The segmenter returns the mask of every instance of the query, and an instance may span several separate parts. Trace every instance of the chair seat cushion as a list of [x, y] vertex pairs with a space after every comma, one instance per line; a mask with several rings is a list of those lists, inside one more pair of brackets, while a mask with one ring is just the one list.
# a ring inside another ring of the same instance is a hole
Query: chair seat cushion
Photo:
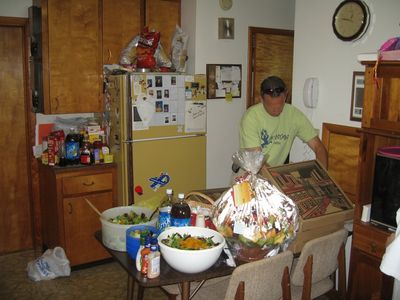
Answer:
[[[322, 295], [334, 288], [334, 284], [333, 282], [330, 278], [326, 278], [318, 282], [314, 283], [313, 283], [311, 291], [311, 299], [313, 299]], [[302, 295], [303, 286], [297, 286], [292, 284], [291, 287], [291, 298], [292, 300], [296, 300], [301, 299]]]

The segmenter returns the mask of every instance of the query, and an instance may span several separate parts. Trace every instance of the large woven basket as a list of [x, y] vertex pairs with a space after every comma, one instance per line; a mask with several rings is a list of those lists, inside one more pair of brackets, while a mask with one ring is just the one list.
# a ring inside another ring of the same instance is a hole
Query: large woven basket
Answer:
[[200, 207], [203, 208], [209, 209], [211, 210], [213, 205], [215, 201], [210, 197], [200, 192], [193, 191], [188, 193], [187, 192], [186, 198], [185, 196], [186, 202], [191, 208], [191, 209]]

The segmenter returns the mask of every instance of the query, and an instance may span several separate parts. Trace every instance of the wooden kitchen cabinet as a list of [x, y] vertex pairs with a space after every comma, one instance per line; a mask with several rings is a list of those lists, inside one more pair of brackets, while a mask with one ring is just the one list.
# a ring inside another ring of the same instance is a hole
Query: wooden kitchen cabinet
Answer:
[[67, 1], [61, 0], [34, 0], [34, 5], [41, 8], [41, 17], [43, 94], [44, 114], [76, 113], [99, 112], [103, 111], [102, 88], [103, 84], [102, 75], [102, 37], [101, 0], [71, 0]]
[[[355, 203], [354, 223], [348, 289], [348, 299], [354, 300], [375, 299], [392, 299], [393, 278], [382, 273], [379, 268], [381, 260], [386, 248], [386, 242], [391, 232], [385, 228], [361, 221], [363, 205], [370, 204], [372, 200], [375, 165], [375, 158], [379, 148], [390, 146], [400, 146], [400, 124], [397, 116], [400, 112], [399, 100], [400, 82], [400, 62], [381, 62], [378, 68], [378, 80], [375, 79], [373, 70], [374, 62], [366, 63], [363, 113], [362, 126], [360, 130], [360, 141], [357, 192]], [[387, 111], [389, 107], [391, 112]]]
[[103, 8], [102, 12], [103, 22], [103, 64], [119, 64], [121, 53], [128, 45], [130, 41], [142, 31], [145, 26], [148, 26], [149, 30], [155, 30], [160, 32], [160, 41], [167, 56], [170, 57], [171, 47], [171, 41], [176, 29], [176, 25], [180, 25], [181, 15], [181, 0], [123, 0], [117, 1], [107, 0], [103, 0]]
[[43, 238], [43, 248], [53, 248], [57, 246], [63, 247], [72, 266], [88, 263], [110, 257], [94, 237], [94, 233], [102, 228], [99, 217], [85, 200], [87, 199], [101, 212], [116, 205], [117, 201], [117, 181], [115, 164], [103, 164], [105, 165], [62, 167], [56, 167], [40, 166], [40, 190]]
[[118, 64], [120, 60], [122, 50], [126, 48], [131, 40], [140, 33], [144, 23], [144, 15], [141, 6], [142, 0], [121, 0], [117, 1], [113, 0], [103, 0], [103, 64]]
[[181, 14], [181, 0], [147, 0], [145, 12], [146, 12], [145, 21], [145, 25], [149, 27], [150, 30], [154, 29], [160, 32], [160, 41], [167, 56], [170, 57], [171, 49], [171, 42], [174, 35], [176, 29], [176, 25], [180, 26]]
[[363, 110], [362, 127], [390, 131], [400, 132], [400, 61], [393, 61], [389, 62], [385, 61], [381, 61], [378, 65], [377, 70], [377, 76], [375, 79], [375, 62], [365, 62], [365, 74], [364, 91]]
[[41, 58], [43, 89], [43, 113], [48, 114], [103, 112], [103, 64], [117, 64], [120, 60], [121, 53], [128, 45], [131, 40], [146, 26], [160, 32], [162, 44], [166, 54], [170, 56], [171, 40], [174, 34], [176, 25], [180, 25], [181, 11], [181, 0], [83, 0], [34, 0], [33, 5], [41, 8]]

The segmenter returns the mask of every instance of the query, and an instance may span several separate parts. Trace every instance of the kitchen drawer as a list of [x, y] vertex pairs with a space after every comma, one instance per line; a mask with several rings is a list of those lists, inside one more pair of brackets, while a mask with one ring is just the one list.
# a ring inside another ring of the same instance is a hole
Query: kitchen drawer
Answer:
[[353, 246], [368, 254], [381, 259], [386, 249], [386, 245], [385, 243], [387, 236], [376, 230], [371, 226], [365, 226], [357, 224], [354, 225], [353, 240]]
[[84, 193], [102, 191], [107, 190], [111, 190], [113, 186], [113, 177], [112, 173], [101, 173], [97, 174], [85, 175], [73, 177], [63, 177], [62, 187], [63, 195], [70, 195]]

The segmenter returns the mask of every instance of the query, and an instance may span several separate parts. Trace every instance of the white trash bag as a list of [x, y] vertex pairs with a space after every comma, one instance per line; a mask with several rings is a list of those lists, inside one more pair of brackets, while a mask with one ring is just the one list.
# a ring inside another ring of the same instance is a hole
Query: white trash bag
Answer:
[[50, 280], [62, 276], [69, 276], [71, 271], [70, 263], [66, 256], [64, 249], [60, 247], [56, 247], [53, 249], [49, 249], [44, 252], [42, 256], [34, 260], [29, 262], [27, 266], [27, 270], [29, 278], [34, 281], [46, 280]]

